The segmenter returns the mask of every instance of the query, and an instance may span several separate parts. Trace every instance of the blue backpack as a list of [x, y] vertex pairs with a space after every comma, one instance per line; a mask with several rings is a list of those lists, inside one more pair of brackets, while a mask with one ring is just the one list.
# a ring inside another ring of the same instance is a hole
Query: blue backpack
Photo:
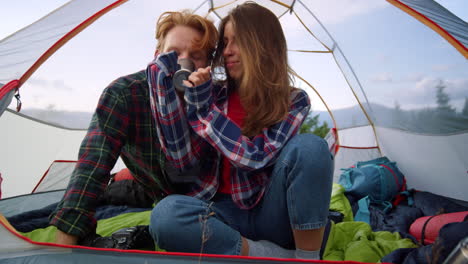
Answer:
[[392, 208], [391, 200], [399, 193], [406, 191], [406, 181], [404, 176], [399, 169], [395, 162], [391, 162], [387, 157], [382, 157], [375, 159], [358, 163], [350, 168], [344, 169], [340, 177], [339, 183], [345, 188], [346, 192], [359, 200], [358, 203], [359, 208], [354, 219], [357, 221], [363, 221], [369, 223], [370, 214], [369, 207], [371, 203], [377, 206], [385, 212]]

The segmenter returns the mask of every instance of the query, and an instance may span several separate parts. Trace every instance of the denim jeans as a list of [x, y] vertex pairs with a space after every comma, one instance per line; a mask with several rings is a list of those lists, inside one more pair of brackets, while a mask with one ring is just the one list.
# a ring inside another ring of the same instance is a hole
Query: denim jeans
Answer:
[[326, 226], [332, 189], [333, 160], [325, 140], [312, 134], [301, 134], [295, 136], [284, 146], [274, 166], [270, 181], [263, 198], [257, 206], [249, 210], [239, 209], [228, 194], [216, 194], [211, 201], [203, 201], [189, 196], [179, 195], [170, 195], [160, 201], [152, 211], [150, 226], [150, 231], [155, 241], [160, 247], [169, 251], [216, 254], [240, 255], [242, 236], [252, 240], [268, 240], [288, 249], [294, 249], [294, 241], [292, 229], [303, 230], [315, 229]]

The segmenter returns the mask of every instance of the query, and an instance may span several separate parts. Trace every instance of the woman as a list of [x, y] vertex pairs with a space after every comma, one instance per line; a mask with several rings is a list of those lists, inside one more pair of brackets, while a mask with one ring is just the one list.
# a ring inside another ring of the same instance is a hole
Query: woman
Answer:
[[[236, 255], [318, 259], [327, 218], [331, 192], [333, 161], [325, 141], [313, 135], [296, 135], [310, 108], [310, 103], [306, 93], [291, 86], [291, 70], [288, 65], [286, 41], [278, 19], [271, 11], [255, 3], [248, 2], [236, 7], [221, 22], [219, 40], [213, 66], [226, 68], [227, 80], [222, 85], [213, 84], [210, 67], [198, 70], [190, 75], [186, 85], [184, 99], [187, 110], [186, 117], [194, 132], [190, 137], [186, 132], [165, 145], [181, 155], [167, 154], [170, 161], [182, 171], [191, 169], [199, 163], [202, 169], [198, 178], [185, 195], [170, 195], [159, 202], [153, 210], [150, 228], [152, 235], [160, 247], [170, 251]], [[176, 54], [162, 54], [173, 60], [177, 58]], [[209, 153], [217, 153], [212, 161]], [[177, 134], [178, 129], [173, 129], [170, 133]], [[185, 149], [176, 151], [182, 144]], [[172, 85], [168, 80], [166, 87]]]

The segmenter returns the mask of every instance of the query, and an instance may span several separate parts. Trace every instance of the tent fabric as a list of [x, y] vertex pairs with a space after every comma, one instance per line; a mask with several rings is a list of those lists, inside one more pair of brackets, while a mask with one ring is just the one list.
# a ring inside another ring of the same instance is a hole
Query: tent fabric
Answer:
[[64, 194], [64, 190], [58, 190], [60, 191], [55, 191], [39, 193], [23, 195], [18, 196], [14, 197], [5, 198], [0, 201], [0, 210], [1, 214], [8, 218], [9, 217], [27, 212], [32, 210], [36, 210], [52, 204], [58, 202], [62, 198]]
[[27, 193], [31, 193], [52, 162], [55, 160], [76, 160], [80, 144], [85, 135], [86, 130], [77, 130], [61, 128], [40, 122], [10, 111], [5, 111], [0, 120], [0, 138], [5, 139], [2, 143], [2, 148], [0, 156], [1, 172], [4, 178], [4, 187], [3, 192], [4, 198]]
[[[0, 76], [0, 83], [5, 83], [22, 78], [22, 74], [26, 72], [48, 51], [50, 47], [57, 43], [61, 38], [76, 27], [87, 18], [95, 14], [115, 1], [107, 0], [97, 2], [89, 0], [82, 0], [78, 1], [71, 1], [29, 26], [1, 40], [0, 53], [2, 58], [0, 65], [2, 72]], [[34, 49], [30, 48], [34, 45]]]
[[54, 161], [50, 166], [36, 186], [33, 190], [32, 193], [40, 192], [49, 191], [61, 190], [66, 188], [68, 184], [68, 179], [70, 178], [75, 166], [76, 161]]
[[15, 93], [15, 90], [13, 89], [7, 92], [6, 93], [4, 97], [0, 99], [0, 117], [10, 104], [11, 103]]
[[[467, 185], [468, 155], [468, 94], [466, 73], [468, 69], [466, 55], [468, 34], [466, 23], [433, 0], [341, 1], [328, 1], [324, 4], [298, 0], [258, 0], [257, 2], [269, 8], [280, 18], [288, 43], [290, 64], [296, 73], [295, 85], [307, 91], [311, 97], [314, 115], [326, 108], [328, 115], [319, 115], [336, 129], [335, 182], [342, 170], [359, 161], [370, 160], [384, 155], [397, 162], [407, 179], [408, 187], [427, 191], [457, 199], [468, 201], [468, 194], [463, 187]], [[0, 150], [0, 172], [3, 178], [0, 212], [7, 216], [15, 213], [13, 209], [6, 209], [3, 205], [15, 201], [19, 212], [33, 208], [51, 196], [59, 200], [64, 191], [48, 192], [63, 187], [65, 180], [64, 173], [50, 173], [37, 185], [54, 160], [75, 160], [97, 99], [103, 88], [115, 78], [145, 68], [154, 53], [154, 23], [162, 11], [192, 8], [197, 13], [211, 18], [216, 24], [233, 6], [246, 1], [215, 0], [155, 2], [151, 0], [129, 1], [103, 0], [73, 0], [58, 8], [34, 23], [0, 41], [0, 83], [4, 85], [0, 89], [0, 137], [3, 141]], [[43, 247], [30, 248], [26, 245], [30, 261], [36, 251], [44, 253], [43, 259], [52, 260], [51, 250]], [[68, 250], [66, 258], [80, 255], [90, 257], [95, 253], [81, 249]], [[21, 94], [24, 114], [14, 112], [17, 103], [12, 98], [17, 91]], [[37, 199], [28, 202], [27, 196], [8, 199], [12, 196], [30, 194], [36, 186], [37, 193], [30, 195]], [[0, 244], [10, 239], [0, 233]], [[79, 65], [99, 66], [99, 70], [94, 70]], [[138, 38], [136, 34], [142, 32], [148, 39]], [[41, 111], [32, 111], [37, 101]], [[113, 171], [122, 169], [121, 163]], [[83, 119], [81, 113], [89, 113]], [[137, 14], [139, 20], [132, 19]]]
[[[450, 38], [455, 38], [457, 43], [453, 43], [452, 45], [456, 46], [465, 57], [468, 58], [468, 23], [460, 19], [435, 1], [402, 0], [394, 2], [401, 2], [417, 11], [429, 19], [434, 22], [434, 26], [438, 26], [450, 34], [445, 34], [445, 32], [442, 32], [443, 37]], [[451, 41], [450, 39], [447, 41]]]
[[[420, 135], [392, 129], [378, 127], [377, 132], [381, 140], [382, 152], [391, 157], [396, 157], [397, 163], [399, 167], [406, 177], [408, 187], [420, 190], [429, 191], [441, 195], [461, 200], [468, 201], [468, 194], [465, 189], [468, 184], [467, 170], [468, 166], [466, 158], [468, 154], [468, 133], [444, 136], [434, 135]], [[450, 182], [455, 184], [448, 184], [447, 179], [450, 178]]]

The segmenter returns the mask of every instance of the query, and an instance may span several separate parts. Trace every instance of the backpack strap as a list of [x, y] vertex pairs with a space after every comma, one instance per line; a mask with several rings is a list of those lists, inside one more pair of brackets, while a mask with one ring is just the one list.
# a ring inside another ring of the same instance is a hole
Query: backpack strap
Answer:
[[365, 222], [369, 224], [370, 224], [370, 212], [369, 210], [370, 200], [369, 196], [365, 196], [358, 201], [358, 210], [354, 218], [354, 221], [358, 221]]
[[[371, 200], [369, 196], [364, 197], [358, 201], [358, 209], [354, 218], [355, 221], [359, 221], [364, 222], [370, 224], [370, 212], [369, 208], [371, 203]], [[387, 201], [372, 201], [373, 204], [376, 204], [379, 208], [381, 210], [385, 213], [386, 213], [393, 208], [391, 207], [393, 207], [391, 203]]]
[[424, 222], [421, 232], [421, 238], [420, 242], [422, 245], [426, 245], [425, 242], [425, 236], [427, 224], [436, 216], [438, 216], [436, 215], [438, 214], [434, 215], [430, 217]]

